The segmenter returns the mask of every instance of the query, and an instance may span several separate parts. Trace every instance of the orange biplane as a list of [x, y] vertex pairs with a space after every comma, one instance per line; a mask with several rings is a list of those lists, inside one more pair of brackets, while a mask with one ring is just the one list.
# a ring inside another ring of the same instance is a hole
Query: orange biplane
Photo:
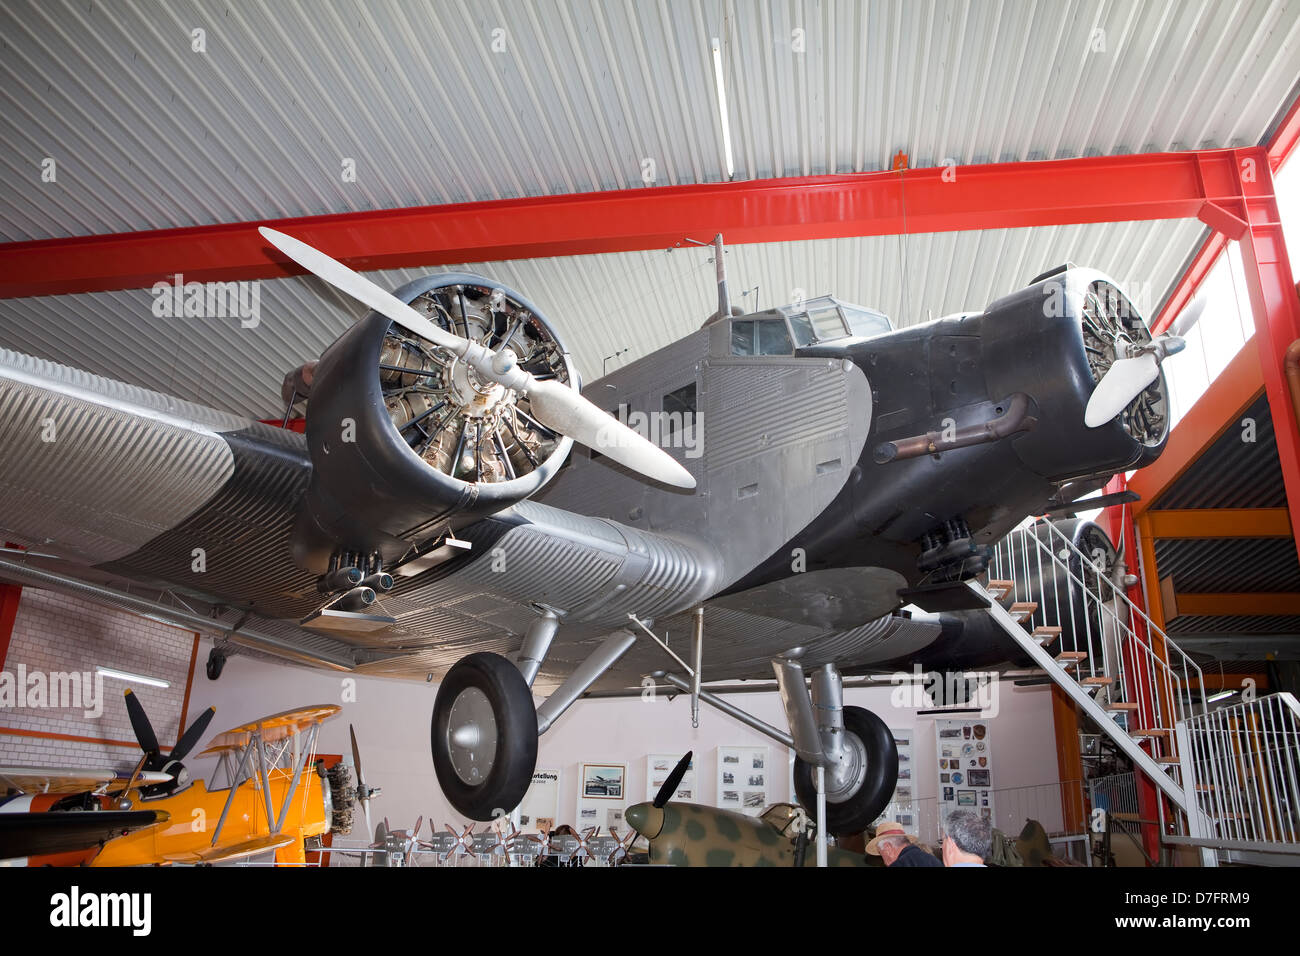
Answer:
[[[209, 709], [187, 729], [172, 752], [164, 757], [139, 701], [127, 690], [127, 707], [144, 755], [130, 776], [109, 771], [76, 771], [0, 767], [0, 784], [11, 792], [0, 801], [0, 857], [36, 865], [88, 863], [93, 866], [125, 866], [159, 864], [216, 864], [274, 852], [277, 864], [303, 865], [310, 845], [328, 832], [350, 830], [353, 800], [366, 804], [375, 791], [352, 786], [350, 769], [342, 764], [327, 771], [314, 759], [319, 724], [341, 711], [338, 705], [311, 706], [266, 717], [219, 734], [202, 754], [220, 757], [214, 781], [224, 779], [224, 787], [211, 787], [203, 780], [192, 781], [181, 761], [196, 743], [214, 712]], [[354, 760], [360, 765], [353, 736]]]

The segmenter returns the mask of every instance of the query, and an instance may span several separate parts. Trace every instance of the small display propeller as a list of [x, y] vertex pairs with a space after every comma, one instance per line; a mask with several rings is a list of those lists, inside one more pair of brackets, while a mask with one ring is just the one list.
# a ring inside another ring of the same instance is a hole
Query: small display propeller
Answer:
[[1085, 411], [1085, 424], [1091, 428], [1099, 427], [1113, 420], [1158, 378], [1160, 366], [1164, 359], [1183, 350], [1185, 346], [1185, 336], [1199, 320], [1207, 304], [1203, 297], [1192, 301], [1165, 333], [1125, 358], [1115, 361], [1096, 386]]
[[654, 808], [661, 809], [673, 795], [691, 764], [694, 751], [688, 751], [679, 761], [663, 784], [652, 802]]
[[578, 391], [555, 380], [540, 380], [518, 364], [516, 355], [507, 347], [497, 351], [441, 328], [410, 306], [369, 280], [320, 251], [292, 237], [269, 228], [259, 226], [259, 233], [289, 259], [413, 334], [423, 338], [467, 362], [477, 376], [528, 396], [537, 419], [548, 428], [592, 448], [630, 469], [662, 483], [690, 490], [697, 484], [688, 471], [662, 449], [583, 397]]
[[361, 805], [365, 814], [367, 831], [372, 830], [370, 807], [370, 798], [381, 793], [381, 788], [370, 788], [365, 786], [359, 749], [354, 727], [350, 723], [349, 728], [354, 765], [356, 776], [355, 801]]

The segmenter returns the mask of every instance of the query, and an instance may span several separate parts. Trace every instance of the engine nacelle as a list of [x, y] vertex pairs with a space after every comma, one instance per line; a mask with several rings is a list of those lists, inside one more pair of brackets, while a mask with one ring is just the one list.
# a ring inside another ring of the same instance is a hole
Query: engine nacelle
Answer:
[[[390, 567], [422, 544], [534, 495], [559, 471], [572, 447], [572, 440], [552, 433], [531, 416], [528, 397], [480, 378], [463, 360], [371, 312], [326, 349], [314, 371], [305, 431], [314, 470], [295, 534], [295, 560], [303, 567], [323, 574], [335, 564], [371, 564], [376, 556]], [[539, 378], [552, 378], [579, 388], [576, 368], [549, 322], [522, 296], [478, 275], [449, 273], [418, 278], [393, 294], [445, 329], [497, 349], [511, 347], [521, 366]]]
[[1050, 427], [1035, 429], [1012, 440], [1018, 456], [1034, 471], [1053, 480], [1078, 479], [1090, 474], [1108, 477], [1119, 471], [1141, 468], [1157, 459], [1165, 446], [1169, 429], [1169, 392], [1163, 373], [1116, 418], [1100, 428], [1084, 428], [1084, 413], [1094, 388], [1128, 345], [1145, 346], [1153, 339], [1141, 315], [1113, 281], [1094, 269], [1061, 267], [1040, 277], [1026, 288], [991, 303], [981, 322], [981, 359], [991, 396], [1021, 391], [1035, 398], [1035, 415]]

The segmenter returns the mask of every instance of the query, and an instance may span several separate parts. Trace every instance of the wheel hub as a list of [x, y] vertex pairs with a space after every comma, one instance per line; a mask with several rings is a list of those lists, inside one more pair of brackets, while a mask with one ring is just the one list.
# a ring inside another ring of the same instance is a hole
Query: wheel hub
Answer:
[[852, 732], [844, 731], [840, 759], [827, 767], [825, 783], [827, 800], [832, 803], [842, 803], [855, 795], [864, 783], [868, 766], [868, 760], [865, 746], [860, 738]]
[[498, 733], [495, 717], [488, 697], [479, 689], [470, 686], [458, 694], [449, 711], [446, 746], [453, 769], [462, 782], [471, 785], [482, 784], [490, 774], [494, 763]]
[[489, 381], [484, 381], [468, 363], [456, 359], [450, 371], [450, 391], [455, 402], [464, 407], [463, 415], [470, 418], [485, 418], [509, 400], [508, 390], [499, 384]]

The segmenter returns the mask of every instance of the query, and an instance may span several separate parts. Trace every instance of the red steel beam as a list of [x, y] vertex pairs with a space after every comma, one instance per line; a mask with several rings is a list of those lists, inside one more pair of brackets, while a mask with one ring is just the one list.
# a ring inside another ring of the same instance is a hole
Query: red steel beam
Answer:
[[[1151, 327], [1154, 332], [1163, 332], [1194, 296], [1210, 271], [1227, 246], [1227, 239], [1222, 232], [1213, 230], [1193, 258], [1184, 274], [1175, 286]], [[1300, 96], [1293, 102], [1266, 145], [1269, 168], [1275, 174], [1291, 155], [1300, 139]]]
[[1184, 510], [1149, 510], [1151, 533], [1155, 539], [1235, 539], [1292, 538], [1292, 531], [1287, 508], [1197, 508]]
[[[1242, 150], [1211, 150], [1076, 159], [688, 185], [381, 210], [311, 217], [0, 244], [0, 298], [147, 287], [181, 273], [187, 281], [208, 282], [284, 277], [302, 272], [269, 247], [253, 229], [262, 223], [284, 230], [361, 270], [667, 248], [688, 237], [705, 240], [722, 231], [730, 244], [1101, 222], [1200, 217], [1218, 223], [1239, 199], [1236, 164]], [[1264, 147], [1258, 147], [1258, 162], [1267, 163]]]

